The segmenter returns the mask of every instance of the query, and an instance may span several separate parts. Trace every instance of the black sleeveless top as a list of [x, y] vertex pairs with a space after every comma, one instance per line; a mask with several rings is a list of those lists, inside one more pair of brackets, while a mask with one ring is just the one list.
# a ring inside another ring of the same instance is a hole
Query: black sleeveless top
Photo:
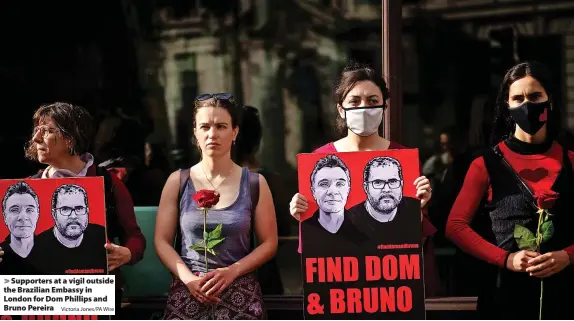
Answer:
[[[543, 319], [574, 319], [574, 310], [567, 306], [574, 301], [574, 266], [569, 265], [563, 271], [543, 279], [532, 276], [525, 272], [513, 272], [507, 269], [492, 266], [484, 273], [489, 273], [491, 277], [486, 277], [479, 298], [478, 307], [480, 319], [539, 319], [541, 279], [543, 282]], [[514, 226], [520, 224], [536, 234], [538, 218], [535, 208], [531, 205], [534, 200], [524, 195], [513, 172], [506, 168], [492, 149], [484, 153], [484, 159], [490, 180], [492, 191], [492, 200], [486, 203], [484, 219], [488, 220], [490, 227], [482, 236], [492, 243], [510, 252], [516, 252], [520, 250], [514, 238]], [[561, 195], [550, 211], [554, 227], [554, 235], [548, 242], [542, 245], [540, 253], [562, 250], [574, 243], [574, 214], [570, 201], [574, 199], [574, 174], [567, 149], [563, 148], [563, 161], [562, 168], [551, 189]], [[511, 140], [507, 144], [512, 150], [521, 154], [536, 154], [545, 152], [550, 146], [545, 144], [537, 145], [528, 144]]]

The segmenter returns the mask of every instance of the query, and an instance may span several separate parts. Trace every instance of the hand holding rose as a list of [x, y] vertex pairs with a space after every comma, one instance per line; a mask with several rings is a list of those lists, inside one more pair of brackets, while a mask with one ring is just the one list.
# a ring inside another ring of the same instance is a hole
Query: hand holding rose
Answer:
[[226, 267], [224, 268], [220, 268], [210, 272], [205, 276], [206, 281], [200, 290], [208, 296], [212, 296], [217, 297], [238, 277], [236, 270], [231, 267]]
[[543, 254], [529, 260], [528, 263], [529, 267], [525, 270], [532, 276], [540, 278], [545, 278], [555, 274], [561, 271], [570, 264], [570, 260], [569, 256], [565, 251], [561, 250], [562, 251], [556, 251]]

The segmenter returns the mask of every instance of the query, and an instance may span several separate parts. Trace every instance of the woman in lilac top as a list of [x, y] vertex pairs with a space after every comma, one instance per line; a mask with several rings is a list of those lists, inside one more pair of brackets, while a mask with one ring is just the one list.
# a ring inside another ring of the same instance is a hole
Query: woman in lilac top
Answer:
[[[334, 142], [331, 142], [313, 151], [317, 153], [327, 153], [400, 149], [407, 148], [399, 144], [388, 140], [378, 134], [378, 129], [383, 118], [383, 113], [387, 106], [386, 102], [389, 97], [389, 91], [384, 80], [376, 76], [375, 70], [368, 66], [351, 62], [345, 68], [341, 74], [335, 90], [335, 96], [338, 111], [337, 126], [346, 136]], [[427, 217], [426, 208], [432, 194], [430, 182], [425, 176], [420, 176], [413, 183], [417, 189], [416, 196], [421, 199], [421, 212], [423, 244], [426, 242], [427, 238], [435, 233], [436, 229]], [[433, 247], [425, 246], [425, 278], [428, 295], [435, 286], [434, 273]], [[293, 217], [300, 221], [300, 215], [308, 209], [308, 201], [302, 194], [296, 193], [290, 203], [290, 212]], [[300, 253], [302, 245], [300, 241], [299, 248]]]
[[[238, 120], [243, 108], [236, 105], [230, 94], [204, 94], [196, 98], [193, 123], [196, 142], [202, 153], [202, 160], [187, 171], [177, 171], [171, 174], [164, 187], [157, 214], [155, 233], [155, 247], [159, 258], [175, 277], [169, 290], [164, 319], [185, 320], [228, 319], [265, 319], [265, 313], [260, 286], [253, 272], [275, 255], [278, 239], [275, 212], [271, 192], [264, 177], [239, 166], [231, 158], [231, 151], [239, 130]], [[197, 251], [190, 247], [203, 241], [204, 216], [192, 196], [197, 190], [216, 190], [220, 195], [219, 202], [209, 210], [207, 217], [207, 230], [212, 231], [221, 223], [221, 236], [226, 238], [214, 248], [215, 252], [207, 254], [207, 270], [203, 251]], [[257, 204], [252, 204], [250, 184], [253, 176], [259, 183], [259, 195]], [[258, 244], [255, 248], [251, 248], [252, 230], [255, 234]], [[175, 249], [173, 244], [177, 230], [178, 234]]]

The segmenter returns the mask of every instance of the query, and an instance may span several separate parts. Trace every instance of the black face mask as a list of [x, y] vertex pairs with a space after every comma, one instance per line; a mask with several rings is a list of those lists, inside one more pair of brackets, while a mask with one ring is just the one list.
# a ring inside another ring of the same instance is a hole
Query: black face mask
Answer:
[[547, 101], [539, 103], [535, 103], [527, 101], [517, 107], [509, 109], [510, 116], [514, 119], [515, 123], [525, 132], [531, 135], [536, 134], [544, 125], [547, 121], [548, 115], [550, 111], [550, 101]]

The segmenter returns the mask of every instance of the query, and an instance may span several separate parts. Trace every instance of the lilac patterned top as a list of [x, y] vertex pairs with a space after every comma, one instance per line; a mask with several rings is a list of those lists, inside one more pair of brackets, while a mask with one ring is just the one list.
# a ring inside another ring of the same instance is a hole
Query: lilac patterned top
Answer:
[[[216, 228], [218, 224], [222, 224], [222, 236], [226, 239], [215, 247], [216, 256], [207, 253], [209, 270], [230, 266], [250, 253], [251, 214], [251, 195], [249, 184], [249, 173], [247, 168], [242, 168], [240, 186], [237, 199], [229, 206], [225, 208], [209, 210], [207, 217], [207, 232], [211, 231]], [[181, 198], [180, 207], [181, 247], [179, 252], [183, 260], [192, 272], [205, 272], [205, 261], [203, 251], [197, 252], [189, 247], [203, 240], [203, 213], [199, 210], [197, 204], [192, 197], [195, 191], [192, 179], [188, 179]]]

